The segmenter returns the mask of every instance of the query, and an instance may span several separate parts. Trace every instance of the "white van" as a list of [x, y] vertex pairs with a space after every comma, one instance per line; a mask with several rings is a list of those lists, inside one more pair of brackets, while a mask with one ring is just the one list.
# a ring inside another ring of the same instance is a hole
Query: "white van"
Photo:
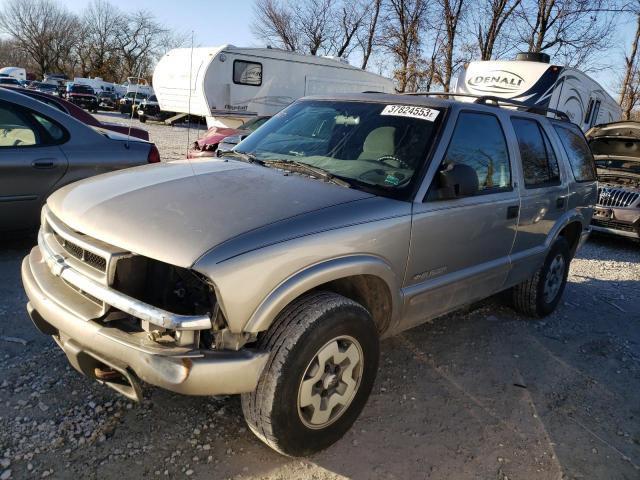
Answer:
[[355, 67], [334, 58], [304, 55], [279, 49], [263, 48], [239, 48], [228, 44], [218, 47], [173, 49], [158, 62], [153, 75], [153, 85], [162, 110], [206, 117], [208, 126], [236, 127], [251, 117], [273, 115], [297, 99], [306, 95], [362, 92], [367, 91], [393, 92], [393, 84], [391, 80]]
[[111, 82], [106, 82], [100, 77], [89, 78], [81, 77], [75, 77], [72, 83], [76, 84], [80, 84], [90, 86], [94, 90], [97, 95], [103, 92], [110, 92], [115, 93], [115, 84]]
[[608, 123], [620, 120], [622, 115], [621, 107], [617, 103], [604, 89], [601, 85], [587, 75], [577, 69], [549, 64], [550, 57], [543, 53], [519, 53], [515, 61], [478, 61], [470, 62], [457, 78], [456, 93], [460, 93], [500, 97], [518, 101], [534, 107], [548, 108], [564, 112], [572, 122], [578, 125], [585, 131], [595, 125]]
[[0, 76], [8, 76], [20, 81], [21, 80], [26, 80], [26, 69], [19, 67], [5, 67], [0, 69]]

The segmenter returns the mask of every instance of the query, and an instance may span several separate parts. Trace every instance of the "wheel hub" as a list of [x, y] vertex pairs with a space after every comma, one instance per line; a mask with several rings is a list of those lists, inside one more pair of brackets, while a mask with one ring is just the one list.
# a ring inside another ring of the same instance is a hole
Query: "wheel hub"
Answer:
[[550, 265], [544, 285], [543, 295], [545, 303], [550, 303], [554, 301], [559, 292], [564, 280], [565, 269], [566, 267], [564, 258], [561, 254], [557, 254], [554, 258]]
[[346, 410], [352, 401], [359, 387], [362, 374], [362, 369], [364, 356], [360, 345], [353, 337], [341, 336], [330, 341], [318, 350], [302, 377], [298, 395], [298, 411], [300, 419], [308, 428], [317, 429], [324, 428], [338, 419]]

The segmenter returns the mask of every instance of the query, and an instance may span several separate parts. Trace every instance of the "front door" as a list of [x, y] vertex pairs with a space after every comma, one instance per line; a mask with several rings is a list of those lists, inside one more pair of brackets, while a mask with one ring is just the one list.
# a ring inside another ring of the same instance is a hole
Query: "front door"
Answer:
[[453, 198], [439, 199], [438, 190], [442, 178], [437, 172], [424, 203], [414, 203], [410, 252], [404, 284], [405, 308], [401, 328], [407, 328], [500, 290], [509, 269], [509, 254], [514, 241], [519, 205], [518, 191], [513, 187], [509, 150], [499, 118], [493, 114], [463, 111], [458, 116], [453, 134], [439, 170], [449, 169], [454, 165], [462, 165], [477, 181], [477, 191]]
[[62, 150], [54, 143], [64, 138], [65, 132], [56, 124], [36, 113], [6, 102], [0, 102], [0, 231], [17, 230], [38, 226], [40, 208], [58, 181], [64, 174], [67, 168], [67, 162]]

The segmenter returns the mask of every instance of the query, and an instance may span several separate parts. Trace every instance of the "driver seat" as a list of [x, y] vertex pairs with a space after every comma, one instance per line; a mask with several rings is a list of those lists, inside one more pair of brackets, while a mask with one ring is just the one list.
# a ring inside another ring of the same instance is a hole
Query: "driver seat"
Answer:
[[395, 155], [395, 134], [396, 128], [391, 126], [384, 126], [373, 129], [367, 136], [363, 145], [363, 150], [357, 159], [375, 160], [386, 155]]

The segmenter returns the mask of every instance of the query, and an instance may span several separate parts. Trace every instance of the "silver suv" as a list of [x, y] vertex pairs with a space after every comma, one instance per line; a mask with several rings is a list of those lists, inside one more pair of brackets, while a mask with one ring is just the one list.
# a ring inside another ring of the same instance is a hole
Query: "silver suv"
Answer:
[[593, 158], [577, 126], [516, 108], [502, 108], [483, 98], [467, 103], [422, 96], [371, 94], [301, 99], [270, 120], [223, 158], [189, 163], [185, 161], [139, 167], [87, 179], [55, 192], [43, 208], [38, 244], [22, 264], [22, 278], [29, 298], [28, 311], [37, 327], [54, 338], [77, 370], [139, 400], [142, 382], [189, 395], [241, 394], [244, 414], [252, 431], [271, 447], [287, 455], [306, 455], [331, 445], [349, 429], [365, 405], [377, 374], [380, 338], [392, 335], [495, 293], [510, 289], [515, 308], [529, 316], [545, 316], [554, 310], [564, 290], [570, 261], [588, 234], [596, 192]]

